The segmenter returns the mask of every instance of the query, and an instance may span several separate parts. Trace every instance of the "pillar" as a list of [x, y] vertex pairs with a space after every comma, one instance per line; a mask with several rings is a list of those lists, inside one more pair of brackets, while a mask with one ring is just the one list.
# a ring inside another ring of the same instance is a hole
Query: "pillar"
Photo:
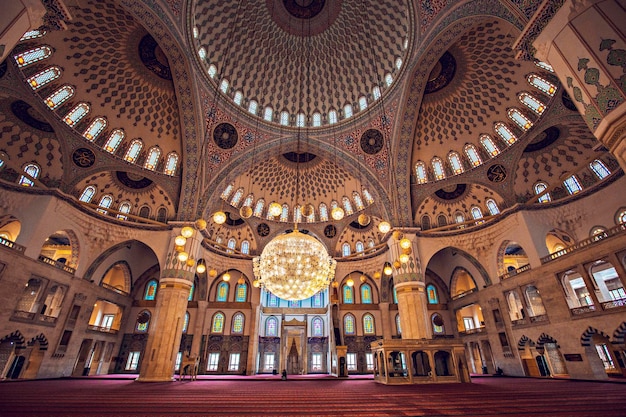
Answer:
[[178, 256], [177, 246], [174, 241], [181, 229], [175, 229], [171, 239], [170, 248], [162, 271], [157, 294], [155, 311], [152, 319], [151, 328], [137, 381], [144, 382], [164, 382], [173, 380], [176, 356], [180, 348], [184, 318], [187, 311], [188, 299], [195, 275], [195, 261], [200, 248], [201, 235], [197, 230], [193, 230], [193, 235], [187, 239], [182, 248], [190, 257], [189, 261], [181, 261]]
[[[626, 14], [622, 2], [615, 0], [566, 0], [536, 37], [532, 44], [535, 49], [535, 57], [550, 64], [590, 129], [596, 137], [617, 159], [622, 169], [626, 170], [626, 43], [624, 28]], [[537, 18], [528, 24], [537, 27]], [[526, 36], [531, 36], [532, 31], [528, 31]]]
[[[417, 251], [416, 234], [403, 234], [403, 236], [394, 232], [395, 237], [391, 238], [388, 243], [392, 257], [391, 261], [394, 266], [393, 279], [397, 297], [402, 339], [432, 339], [432, 333], [427, 306], [427, 299], [425, 285]], [[408, 239], [410, 245], [408, 249], [403, 249], [400, 245], [401, 239]], [[403, 263], [399, 260], [402, 253], [408, 254], [408, 261]]]

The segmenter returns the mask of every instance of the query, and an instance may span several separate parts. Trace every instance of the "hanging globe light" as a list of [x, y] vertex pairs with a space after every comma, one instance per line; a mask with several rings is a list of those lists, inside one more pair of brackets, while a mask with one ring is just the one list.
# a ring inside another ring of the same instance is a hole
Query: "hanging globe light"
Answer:
[[196, 268], [197, 273], [201, 274], [205, 272], [206, 270], [206, 266], [202, 263], [198, 263], [198, 264]]
[[396, 259], [393, 263], [393, 268], [398, 269], [401, 267], [401, 263], [397, 260]]
[[208, 275], [212, 278], [215, 278], [217, 275], [217, 270], [213, 268], [212, 267], [209, 271]]
[[331, 211], [331, 217], [335, 220], [337, 221], [342, 220], [345, 214], [344, 210], [340, 207], [334, 207]]
[[279, 216], [282, 212], [282, 207], [279, 203], [273, 202], [269, 205], [268, 209], [268, 213], [272, 216], [275, 217]]
[[403, 249], [407, 249], [411, 248], [411, 241], [407, 238], [402, 238], [399, 243], [400, 247]]
[[243, 285], [245, 283], [245, 279], [243, 277], [243, 276], [239, 278], [237, 282], [239, 283], [237, 284]]
[[207, 226], [207, 221], [201, 218], [195, 221], [195, 227], [199, 230], [205, 230]]
[[249, 206], [242, 206], [239, 211], [240, 216], [243, 218], [247, 219], [251, 217], [253, 213], [253, 211], [251, 207]]
[[360, 226], [366, 226], [370, 224], [371, 219], [369, 215], [363, 213], [358, 216], [357, 220]]
[[186, 238], [190, 238], [193, 234], [194, 233], [194, 229], [190, 226], [186, 226], [181, 229], [181, 235]]
[[321, 290], [326, 289], [334, 277], [336, 262], [328, 253], [324, 245], [312, 236], [300, 233], [297, 229], [290, 233], [277, 236], [265, 246], [260, 256], [253, 259], [254, 275], [268, 291], [284, 300], [295, 301], [306, 299], [314, 295]]
[[404, 238], [404, 234], [400, 231], [399, 230], [395, 230], [392, 234], [392, 236], [395, 240], [399, 241]]
[[186, 265], [189, 267], [193, 267], [195, 264], [195, 260], [191, 257], [189, 257], [186, 262]]
[[259, 280], [255, 280], [253, 281], [253, 285], [255, 288], [259, 288], [261, 285], [260, 281]]
[[409, 262], [410, 258], [411, 257], [407, 254], [404, 254], [404, 253], [400, 255], [399, 258], [400, 263], [402, 263], [404, 264]]
[[360, 281], [363, 283], [365, 283], [367, 281], [367, 277], [365, 275], [361, 275], [360, 277]]
[[183, 236], [182, 235], [178, 235], [175, 239], [174, 241], [176, 246], [184, 246], [186, 242], [187, 239]]
[[302, 208], [302, 215], [305, 217], [309, 217], [314, 214], [314, 209], [313, 205], [309, 203], [310, 204], [305, 204]]
[[350, 287], [353, 287], [354, 285], [354, 280], [351, 278], [350, 278], [346, 281], [346, 285]]
[[391, 229], [391, 224], [385, 221], [382, 221], [378, 226], [379, 231], [384, 234], [388, 233]]
[[177, 256], [180, 262], [186, 262], [188, 258], [188, 253], [183, 251], [181, 252], [179, 252]]
[[381, 273], [379, 271], [375, 271], [373, 275], [373, 278], [376, 279], [380, 279], [381, 277]]
[[388, 276], [392, 275], [393, 271], [393, 270], [390, 264], [388, 263], [386, 263], [383, 269], [384, 274]]
[[221, 209], [213, 214], [213, 221], [217, 224], [221, 224], [225, 223], [226, 219], [226, 214]]
[[229, 273], [227, 272], [223, 274], [222, 279], [222, 280], [227, 282], [229, 281], [231, 277]]

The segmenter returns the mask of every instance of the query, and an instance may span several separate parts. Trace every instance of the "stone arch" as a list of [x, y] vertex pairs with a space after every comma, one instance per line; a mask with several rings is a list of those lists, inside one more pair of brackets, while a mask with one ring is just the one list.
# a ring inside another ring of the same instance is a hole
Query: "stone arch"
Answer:
[[556, 228], [549, 231], [546, 235], [545, 243], [548, 253], [553, 253], [563, 249], [574, 244], [575, 240], [571, 236], [571, 235], [560, 229]]
[[[477, 286], [476, 281], [470, 272], [465, 268], [458, 265], [453, 271], [451, 276], [450, 283], [450, 297], [454, 298], [457, 295], [468, 292], [478, 290]], [[472, 282], [461, 282], [463, 281], [467, 281], [466, 277], [470, 278]], [[461, 288], [457, 288], [457, 286], [461, 286]]]
[[613, 344], [619, 345], [623, 345], [625, 344], [626, 332], [626, 321], [620, 324], [613, 334]]
[[555, 340], [552, 336], [545, 334], [547, 333], [542, 333], [538, 338], [536, 346], [538, 350], [542, 350], [544, 349], [544, 345], [548, 343], [554, 343], [558, 349], [559, 348], [560, 348], [556, 339]]
[[506, 257], [510, 255], [506, 252], [509, 251], [514, 247], [518, 247], [520, 248], [525, 258], [522, 263], [528, 264], [527, 256], [525, 250], [517, 242], [510, 240], [504, 240], [498, 249], [497, 254], [497, 261], [498, 277], [504, 275], [510, 272], [509, 269], [513, 268], [514, 270], [519, 268], [519, 265], [511, 266], [509, 262], [508, 266]]
[[23, 336], [19, 330], [16, 330], [16, 331], [10, 334], [5, 336], [1, 339], [0, 340], [0, 344], [7, 342], [13, 342], [16, 350], [20, 349], [24, 349], [26, 348], [26, 344], [24, 336]]
[[[127, 240], [129, 241], [122, 242], [103, 251], [92, 263], [87, 269], [83, 277], [86, 280], [95, 280], [95, 277], [101, 274], [104, 276], [104, 272], [108, 269], [108, 262], [111, 262], [111, 265], [115, 264], [118, 260], [112, 259], [118, 251], [126, 259], [133, 259], [133, 256], [150, 256], [154, 258], [154, 262], [156, 267], [160, 268], [159, 260], [151, 247], [140, 241], [136, 240]], [[129, 264], [132, 278], [132, 275], [138, 276], [138, 273], [132, 274], [132, 264]], [[142, 271], [140, 276], [144, 276], [144, 271]]]
[[44, 334], [40, 332], [40, 334], [34, 337], [27, 343], [29, 347], [34, 346], [37, 342], [39, 345], [39, 349], [42, 350], [47, 350], [48, 348], [48, 341]]
[[522, 335], [522, 336], [518, 342], [517, 347], [518, 345], [518, 350], [522, 351], [526, 349], [526, 347], [535, 347], [535, 343], [529, 338], [525, 335]]
[[10, 235], [12, 241], [15, 242], [19, 236], [21, 229], [21, 222], [15, 216], [8, 214], [0, 216], [0, 232], [4, 232]]
[[592, 346], [592, 340], [594, 336], [594, 335], [598, 335], [604, 338], [606, 338], [606, 340], [610, 340], [610, 337], [605, 333], [597, 329], [590, 326], [582, 333], [581, 338], [581, 346], [585, 347]]

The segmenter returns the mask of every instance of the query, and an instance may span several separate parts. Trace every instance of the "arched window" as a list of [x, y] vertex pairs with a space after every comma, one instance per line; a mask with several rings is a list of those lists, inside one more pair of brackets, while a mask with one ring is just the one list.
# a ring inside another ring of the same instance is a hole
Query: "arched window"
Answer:
[[321, 114], [322, 113], [316, 112], [313, 115], [312, 121], [312, 125], [315, 127], [317, 127], [321, 126], [322, 119]]
[[40, 172], [40, 168], [37, 164], [29, 163], [24, 166], [24, 172], [29, 176], [22, 175], [19, 181], [19, 185], [31, 187], [34, 186], [34, 182], [29, 178], [38, 179]]
[[337, 123], [338, 119], [336, 110], [330, 110], [328, 115], [329, 123], [329, 124], [333, 124]]
[[253, 215], [257, 217], [261, 217], [264, 209], [265, 201], [263, 198], [260, 198], [256, 203]]
[[144, 164], [144, 168], [151, 170], [155, 170], [161, 154], [161, 150], [156, 145], [149, 150], [148, 155]]
[[571, 176], [565, 179], [563, 183], [569, 194], [572, 195], [582, 191], [582, 188], [578, 180], [575, 175], [571, 175]]
[[232, 237], [228, 239], [227, 246], [227, 253], [234, 253], [234, 250], [236, 246], [236, 242], [235, 238], [232, 238]]
[[247, 285], [244, 281], [244, 283], [238, 283], [236, 287], [236, 291], [235, 300], [237, 302], [245, 302], [247, 299]]
[[494, 216], [500, 213], [500, 211], [495, 200], [491, 199], [487, 199], [486, 201], [486, 205], [490, 213], [490, 215]]
[[621, 210], [616, 217], [617, 221], [617, 224], [622, 224], [626, 223], [626, 210]]
[[437, 216], [437, 223], [438, 227], [442, 227], [447, 225], [447, 217], [443, 214], [441, 214]]
[[357, 241], [355, 245], [355, 249], [357, 253], [363, 252], [364, 250], [364, 246], [362, 242], [361, 241]]
[[361, 96], [359, 99], [359, 107], [360, 111], [362, 111], [366, 109], [368, 105], [367, 100], [365, 96]]
[[198, 54], [202, 61], [206, 59], [206, 49], [204, 47], [200, 47], [198, 50]]
[[273, 307], [277, 307], [279, 304], [279, 298], [275, 295], [272, 293], [268, 293], [268, 306]]
[[464, 146], [464, 151], [472, 166], [475, 167], [479, 166], [482, 162], [478, 152], [476, 148], [473, 144], [468, 144]]
[[103, 117], [99, 117], [94, 119], [87, 129], [84, 131], [83, 135], [87, 140], [92, 141], [97, 138], [98, 135], [106, 128], [107, 124], [107, 120]]
[[351, 252], [350, 244], [348, 243], [343, 243], [342, 246], [342, 256], [344, 256], [345, 257], [350, 256]]
[[433, 284], [429, 284], [426, 289], [429, 304], [437, 304], [439, 303], [438, 298], [438, 293], [436, 288]]
[[55, 110], [62, 104], [71, 98], [75, 93], [74, 87], [66, 85], [51, 93], [45, 100], [45, 102], [51, 110]]
[[363, 330], [364, 334], [375, 334], [374, 317], [370, 314], [368, 313], [363, 316]]
[[402, 332], [401, 329], [400, 315], [396, 313], [395, 320], [397, 332], [398, 335], [401, 335]]
[[289, 219], [289, 207], [286, 203], [282, 205], [282, 209], [281, 214], [279, 220], [282, 222], [287, 222]]
[[372, 204], [374, 203], [374, 199], [370, 193], [366, 188], [362, 188], [362, 194], [365, 200], [368, 204]]
[[312, 336], [315, 337], [322, 337], [324, 334], [324, 327], [322, 318], [318, 317], [314, 317], [312, 321]]
[[610, 175], [610, 171], [602, 161], [598, 159], [596, 159], [589, 164], [590, 168], [599, 179], [603, 179]]
[[145, 218], [149, 218], [150, 216], [151, 211], [149, 206], [142, 206], [139, 210], [139, 216]]
[[403, 61], [400, 57], [398, 57], [395, 62], [396, 69], [401, 69]]
[[344, 317], [344, 334], [349, 335], [354, 335], [355, 333], [355, 319], [353, 315], [351, 314], [346, 314]]
[[[119, 212], [127, 214], [130, 213], [131, 207], [131, 206], [130, 202], [126, 201], [121, 203], [118, 209]], [[122, 214], [117, 214], [117, 218], [121, 220], [127, 220], [127, 216], [125, 216]]]
[[527, 107], [531, 109], [535, 114], [541, 115], [545, 110], [545, 104], [532, 95], [525, 92], [521, 92], [518, 96], [519, 101]]
[[158, 284], [158, 281], [153, 279], [154, 280], [150, 280], [146, 286], [144, 294], [144, 300], [154, 300], [156, 296]]
[[294, 208], [294, 215], [293, 213], [294, 218], [294, 222], [299, 223], [303, 222], [302, 221], [302, 217], [300, 205], [296, 205]]
[[114, 129], [111, 133], [104, 146], [104, 148], [108, 153], [114, 154], [122, 141], [124, 139], [125, 135], [124, 131], [120, 129]]
[[45, 30], [41, 30], [35, 29], [36, 30], [31, 30], [26, 32], [20, 39], [19, 41], [21, 42], [27, 40], [43, 37], [47, 32]]
[[238, 313], [235, 313], [232, 319], [232, 324], [231, 333], [234, 334], [242, 334], [244, 330], [244, 326], [245, 318], [244, 314], [240, 312], [236, 312]]
[[234, 185], [233, 184], [229, 184], [224, 190], [221, 195], [221, 198], [225, 200], [227, 200], [230, 195], [232, 194], [234, 187]]
[[484, 217], [480, 208], [476, 206], [473, 206], [470, 211], [472, 216], [474, 220], [482, 219]]
[[375, 246], [375, 242], [371, 237], [368, 241], [368, 248], [374, 248]]
[[498, 148], [495, 144], [492, 138], [488, 135], [481, 135], [480, 138], [480, 142], [483, 147], [487, 153], [493, 157], [498, 155], [500, 152]]
[[530, 74], [527, 78], [528, 83], [532, 86], [550, 96], [554, 95], [557, 89], [555, 85], [551, 83], [539, 76], [535, 74]]
[[421, 219], [421, 226], [422, 230], [429, 230], [431, 227], [431, 220], [429, 216], [427, 215], [423, 215]]
[[183, 319], [183, 325], [182, 332], [186, 334], [188, 329], [190, 316], [189, 312], [186, 312]]
[[517, 140], [517, 138], [511, 131], [507, 126], [500, 122], [499, 122], [494, 125], [494, 129], [496, 132], [501, 138], [503, 140], [509, 145], [515, 143]]
[[347, 118], [352, 117], [353, 113], [352, 105], [350, 104], [348, 104], [344, 106], [344, 118]]
[[388, 72], [385, 76], [385, 83], [387, 87], [391, 86], [391, 85], [393, 82], [393, 78], [391, 74], [389, 73]]
[[[539, 182], [534, 186], [535, 194], [538, 195], [542, 193], [547, 189], [547, 185], [545, 183]], [[549, 193], [547, 193], [538, 198], [538, 202], [540, 203], [544, 203], [552, 201]]]
[[83, 191], [79, 199], [80, 201], [88, 203], [91, 202], [92, 199], [96, 192], [96, 187], [94, 186], [87, 186]]
[[425, 164], [421, 161], [418, 161], [415, 166], [415, 169], [417, 181], [418, 184], [423, 184], [427, 182], [428, 181], [427, 176], [427, 172]]
[[194, 293], [195, 295], [195, 284], [194, 282], [190, 288], [190, 289], [188, 297], [188, 301], [193, 301]]
[[106, 209], [110, 208], [113, 201], [113, 200], [112, 196], [107, 194], [107, 195], [102, 196], [98, 205], [103, 209], [97, 209], [97, 211], [103, 214], [107, 214], [109, 212]]
[[229, 289], [229, 285], [228, 283], [223, 281], [218, 285], [217, 290], [216, 301], [219, 302], [226, 302], [228, 298]]
[[130, 144], [124, 156], [124, 159], [129, 162], [132, 163], [136, 162], [138, 156], [143, 146], [143, 142], [139, 139], [134, 139]]
[[273, 110], [271, 107], [267, 106], [264, 110], [264, 116], [263, 116], [266, 121], [272, 121], [273, 117]]
[[393, 303], [396, 304], [398, 303], [397, 294], [397, 292], [395, 286], [393, 288]]
[[227, 94], [229, 89], [229, 81], [226, 79], [222, 79], [221, 83], [220, 84], [220, 91], [221, 91], [225, 94]]
[[156, 221], [163, 223], [165, 223], [167, 220], [167, 210], [165, 207], [161, 207], [157, 210]]
[[138, 332], [143, 333], [148, 331], [149, 323], [151, 317], [151, 313], [147, 310], [144, 310], [139, 313], [137, 317], [135, 329], [137, 333]]
[[464, 172], [463, 165], [462, 167], [461, 159], [458, 153], [453, 151], [448, 154], [448, 160], [450, 164], [452, 170], [454, 174], [460, 174]]
[[33, 49], [31, 49], [14, 56], [14, 58], [19, 67], [22, 68], [33, 63], [50, 57], [52, 53], [52, 49], [48, 46], [44, 45]]
[[431, 316], [431, 320], [433, 328], [433, 333], [436, 334], [442, 334], [445, 332], [444, 328], [444, 324], [443, 317], [438, 313], [436, 313]]
[[256, 115], [257, 114], [258, 104], [255, 100], [251, 100], [249, 103], [248, 108], [248, 112], [254, 115]]
[[434, 174], [436, 180], [441, 180], [446, 178], [444, 167], [442, 160], [438, 157], [434, 157], [431, 162]]
[[166, 175], [173, 176], [175, 173], [177, 168], [179, 157], [177, 153], [175, 152], [171, 152], [167, 154], [164, 172]]
[[286, 111], [282, 111], [280, 114], [280, 124], [286, 126], [290, 125], [289, 124], [289, 113]]
[[323, 222], [328, 221], [328, 209], [325, 203], [320, 203], [319, 208], [319, 214], [320, 218], [319, 220]]
[[352, 287], [348, 285], [344, 285], [343, 288], [343, 303], [346, 304], [354, 304], [354, 298], [353, 287]]
[[552, 66], [545, 62], [541, 61], [535, 61], [535, 65], [540, 68], [553, 73], [554, 71], [552, 67]]
[[353, 214], [353, 210], [352, 205], [350, 201], [347, 196], [343, 196], [345, 197], [342, 197], [342, 204], [346, 215], [349, 215]]
[[219, 312], [218, 312], [214, 314], [212, 322], [211, 332], [214, 333], [221, 333], [223, 332], [224, 324], [225, 317], [223, 313]]
[[243, 98], [243, 96], [242, 92], [238, 90], [239, 91], [236, 91], [234, 95], [233, 100], [235, 103], [236, 104], [240, 106], [242, 102]]
[[312, 303], [313, 307], [319, 308], [323, 307], [323, 298], [322, 291], [321, 291], [317, 293], [313, 296], [313, 298]]
[[372, 90], [372, 96], [374, 100], [378, 100], [381, 96], [381, 91], [379, 87], [378, 86], [374, 86]]
[[89, 104], [82, 102], [75, 106], [64, 118], [64, 122], [70, 126], [74, 126], [76, 124], [89, 113], [90, 109]]
[[515, 122], [518, 126], [524, 130], [528, 130], [533, 125], [531, 121], [519, 110], [515, 108], [508, 110], [507, 114], [509, 118]]
[[362, 210], [364, 209], [364, 205], [362, 199], [360, 195], [357, 191], [353, 191], [352, 196], [355, 203], [357, 210]]
[[266, 322], [265, 323], [265, 336], [277, 336], [278, 332], [277, 333], [278, 327], [278, 322], [277, 318], [272, 316], [272, 317], [267, 318]]
[[458, 211], [454, 214], [455, 222], [458, 223], [462, 223], [465, 221], [465, 217], [463, 213], [459, 211]]
[[243, 240], [241, 244], [241, 252], [244, 254], [249, 254], [250, 248], [250, 244], [247, 240]]
[[213, 78], [216, 76], [217, 72], [217, 67], [213, 64], [211, 64], [208, 69], [207, 72], [210, 77]]
[[54, 66], [46, 69], [30, 77], [26, 80], [34, 91], [47, 84], [52, 81], [60, 77], [62, 73], [59, 67]]
[[304, 114], [302, 113], [298, 113], [296, 116], [296, 126], [299, 127], [304, 127], [306, 119]]
[[244, 190], [243, 188], [239, 188], [235, 193], [232, 198], [231, 201], [231, 205], [235, 206], [236, 207], [238, 206], [242, 199], [244, 194]]
[[370, 285], [366, 283], [365, 283], [360, 286], [361, 297], [361, 303], [364, 304], [372, 304], [372, 290]]

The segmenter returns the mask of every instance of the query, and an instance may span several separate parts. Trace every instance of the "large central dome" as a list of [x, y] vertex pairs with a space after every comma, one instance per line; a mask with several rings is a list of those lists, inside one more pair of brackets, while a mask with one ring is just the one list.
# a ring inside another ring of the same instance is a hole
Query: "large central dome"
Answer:
[[353, 0], [271, 0], [261, 1], [249, 0], [216, 2], [198, 0], [192, 13], [194, 47], [209, 80], [239, 106], [271, 123], [293, 126], [319, 126], [335, 122], [331, 112], [336, 111], [338, 121], [349, 118], [373, 104], [393, 82], [402, 68], [408, 44], [409, 14], [407, 1], [398, 0], [357, 1]]

